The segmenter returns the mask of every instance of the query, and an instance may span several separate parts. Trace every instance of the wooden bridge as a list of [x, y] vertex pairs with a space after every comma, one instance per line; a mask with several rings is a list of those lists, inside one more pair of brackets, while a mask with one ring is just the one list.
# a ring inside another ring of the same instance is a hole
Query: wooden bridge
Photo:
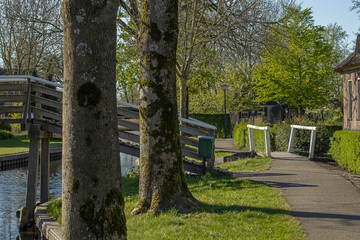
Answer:
[[[0, 76], [0, 124], [20, 124], [22, 130], [30, 133], [29, 165], [28, 176], [28, 182], [26, 204], [28, 208], [30, 216], [26, 217], [31, 221], [36, 199], [36, 178], [38, 170], [38, 164], [36, 160], [40, 158], [41, 181], [40, 184], [40, 203], [48, 201], [48, 179], [49, 157], [49, 141], [53, 134], [62, 134], [62, 110], [63, 86], [59, 84], [35, 77], [19, 75], [13, 76]], [[134, 105], [119, 101], [118, 103], [117, 112], [119, 136], [119, 151], [126, 154], [139, 157], [140, 153], [139, 148], [139, 107]], [[199, 159], [197, 154], [198, 148], [198, 136], [210, 136], [215, 137], [216, 131], [216, 127], [210, 125], [195, 119], [189, 119], [179, 118], [183, 156], [189, 160], [194, 159]], [[214, 158], [208, 162], [208, 167], [213, 168]]]
[[[30, 131], [31, 125], [39, 125], [41, 131], [58, 134], [62, 134], [62, 85], [31, 76], [18, 76], [0, 76], [0, 123], [14, 124], [15, 123], [21, 124], [22, 130]], [[118, 120], [119, 138], [120, 152], [139, 157], [139, 108], [138, 106], [119, 101], [118, 102], [117, 114]], [[184, 133], [180, 139], [184, 146], [183, 156], [190, 159], [198, 159], [197, 152], [198, 143], [197, 136], [211, 136], [215, 137], [216, 131], [216, 127], [194, 119], [189, 119], [179, 118], [180, 124], [180, 132]]]

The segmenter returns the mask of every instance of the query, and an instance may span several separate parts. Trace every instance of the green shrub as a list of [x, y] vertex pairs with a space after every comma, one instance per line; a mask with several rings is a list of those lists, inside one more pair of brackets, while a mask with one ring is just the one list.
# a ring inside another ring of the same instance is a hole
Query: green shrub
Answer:
[[352, 131], [336, 131], [334, 134], [331, 146], [330, 151], [329, 151], [333, 159], [341, 166], [360, 175], [360, 132]]
[[13, 134], [11, 134], [11, 132], [4, 130], [0, 130], [0, 140], [5, 140], [13, 138]]
[[4, 130], [10, 132], [11, 132], [12, 128], [11, 130], [11, 125], [9, 124], [0, 124], [0, 130]]
[[[216, 137], [225, 137], [224, 130], [225, 126], [224, 119], [224, 114], [205, 114], [193, 113], [195, 114], [190, 114], [189, 116], [198, 120], [214, 126], [217, 127], [217, 133]], [[230, 116], [229, 114], [226, 115], [227, 131], [227, 137], [230, 137], [231, 133], [231, 129]]]
[[[249, 149], [249, 144], [248, 129], [247, 127], [248, 123], [244, 121], [242, 121], [234, 127], [233, 136], [235, 145], [240, 148], [245, 149]], [[265, 137], [264, 132], [263, 130], [259, 130], [253, 129], [253, 138], [255, 151], [264, 152], [265, 150]]]
[[290, 135], [291, 130], [290, 125], [284, 125], [276, 124], [278, 125], [274, 125], [272, 129], [272, 134], [271, 138], [273, 138], [273, 145], [275, 146], [274, 150], [271, 151], [287, 151]]
[[[330, 140], [331, 136], [326, 126], [316, 125], [317, 129], [316, 133], [315, 150], [315, 155], [321, 156], [327, 154], [329, 150], [330, 146]], [[291, 125], [277, 125], [275, 133], [275, 151], [287, 151], [289, 142], [291, 129]], [[308, 153], [309, 151], [310, 145], [311, 131], [305, 130], [296, 129], [292, 151], [295, 152]]]
[[244, 121], [242, 121], [234, 127], [233, 133], [233, 137], [235, 145], [239, 148], [247, 148], [249, 147], [248, 132], [247, 125], [248, 123]]

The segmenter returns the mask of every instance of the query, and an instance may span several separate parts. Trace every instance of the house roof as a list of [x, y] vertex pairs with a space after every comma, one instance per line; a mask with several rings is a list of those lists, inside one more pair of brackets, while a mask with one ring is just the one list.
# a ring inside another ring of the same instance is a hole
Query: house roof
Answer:
[[358, 67], [360, 68], [360, 33], [357, 37], [355, 51], [352, 53], [344, 60], [338, 65], [334, 68], [334, 72], [335, 71], [342, 74], [346, 72], [348, 70]]

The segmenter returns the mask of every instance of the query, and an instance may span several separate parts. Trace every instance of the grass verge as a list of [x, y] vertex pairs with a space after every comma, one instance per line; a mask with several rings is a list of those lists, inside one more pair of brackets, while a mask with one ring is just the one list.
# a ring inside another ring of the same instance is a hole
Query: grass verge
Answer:
[[[28, 135], [17, 135], [19, 136], [14, 136], [14, 138], [6, 140], [1, 140], [0, 143], [0, 155], [14, 154], [23, 152], [27, 152], [29, 151], [30, 139], [26, 136]], [[60, 138], [52, 138], [50, 142], [50, 148], [54, 148], [61, 147], [62, 145], [62, 139]]]
[[218, 167], [227, 170], [231, 172], [244, 172], [259, 171], [271, 169], [270, 168], [273, 161], [271, 158], [254, 157], [256, 158], [248, 158], [240, 159], [236, 161], [232, 162], [227, 162], [216, 166]]
[[139, 240], [144, 239], [202, 239], [202, 240], [213, 239], [306, 239], [306, 234], [303, 229], [299, 226], [299, 222], [293, 217], [288, 205], [282, 195], [275, 189], [262, 183], [246, 180], [236, 179], [230, 176], [219, 175], [215, 171], [202, 176], [187, 176], [187, 180], [190, 190], [194, 196], [200, 203], [200, 208], [196, 211], [190, 214], [179, 214], [175, 209], [158, 215], [150, 214], [146, 214], [138, 216], [131, 216], [131, 211], [136, 205], [138, 198], [138, 177], [123, 177], [123, 192], [125, 200], [125, 210], [127, 222], [127, 227], [128, 239], [135, 239]]

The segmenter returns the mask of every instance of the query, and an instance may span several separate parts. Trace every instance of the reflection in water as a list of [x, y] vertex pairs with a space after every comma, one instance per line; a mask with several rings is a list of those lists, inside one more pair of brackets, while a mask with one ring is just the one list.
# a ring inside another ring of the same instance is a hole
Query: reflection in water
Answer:
[[[26, 183], [27, 179], [27, 168], [20, 168], [4, 171], [0, 171], [0, 240], [13, 240], [17, 238], [18, 234], [18, 220], [16, 217], [16, 211], [21, 207], [25, 206]], [[49, 190], [50, 198], [56, 198], [61, 196], [61, 164], [60, 160], [55, 162], [51, 162], [50, 173], [50, 185]], [[122, 176], [131, 171], [131, 170], [135, 164], [136, 158], [125, 154], [121, 154]], [[37, 196], [39, 196], [39, 187], [38, 192]]]

